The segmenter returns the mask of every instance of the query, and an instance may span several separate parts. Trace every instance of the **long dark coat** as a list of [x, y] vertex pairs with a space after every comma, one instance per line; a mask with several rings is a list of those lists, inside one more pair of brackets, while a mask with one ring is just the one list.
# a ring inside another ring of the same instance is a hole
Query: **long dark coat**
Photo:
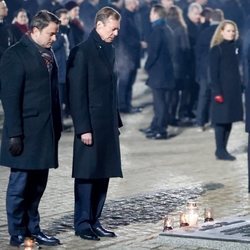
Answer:
[[[239, 68], [239, 50], [234, 41], [224, 41], [218, 45], [213, 47], [210, 51], [210, 62], [209, 62], [211, 82], [212, 98], [211, 117], [213, 123], [220, 123], [224, 124], [243, 120], [242, 90]], [[222, 95], [224, 99], [224, 103], [218, 103], [213, 100], [216, 95]]]
[[[73, 159], [73, 178], [92, 179], [115, 177], [122, 177], [119, 141], [119, 132], [118, 128], [122, 125], [117, 107], [117, 79], [114, 73], [114, 60], [112, 60], [112, 55], [105, 55], [105, 44], [101, 39], [95, 30], [93, 30], [86, 42], [80, 44], [71, 51], [68, 62], [68, 72], [67, 76], [71, 114], [74, 122], [75, 133]], [[85, 145], [80, 138], [82, 133], [91, 132], [93, 136], [93, 144], [90, 146]], [[113, 47], [110, 47], [112, 54], [114, 54]]]
[[[4, 120], [0, 160], [1, 165], [24, 170], [38, 170], [58, 167], [58, 159], [57, 155], [58, 143], [61, 131], [61, 122], [59, 100], [57, 86], [57, 69], [54, 63], [51, 78], [48, 72], [47, 67], [36, 46], [26, 35], [20, 41], [6, 51], [3, 56], [1, 61], [0, 70], [2, 94], [2, 103], [4, 111]], [[24, 148], [21, 156], [12, 156], [8, 150], [9, 137], [23, 136]]]
[[173, 89], [175, 85], [174, 78], [174, 71], [171, 53], [171, 46], [168, 42], [174, 37], [169, 38], [168, 36], [172, 36], [171, 32], [169, 32], [165, 23], [163, 20], [158, 20], [154, 25], [149, 39], [148, 40], [148, 57], [145, 65], [145, 69], [148, 73], [147, 85], [152, 88], [161, 89], [165, 89], [169, 90]]

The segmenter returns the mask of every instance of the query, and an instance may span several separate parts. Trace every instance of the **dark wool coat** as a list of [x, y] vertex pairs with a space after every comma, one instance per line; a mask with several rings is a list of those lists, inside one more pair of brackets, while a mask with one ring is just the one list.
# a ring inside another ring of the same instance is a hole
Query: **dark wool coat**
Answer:
[[[234, 41], [223, 41], [220, 45], [214, 46], [210, 51], [210, 63], [209, 61], [211, 82], [212, 98], [211, 117], [213, 123], [220, 123], [224, 124], [243, 120], [242, 90], [240, 74], [239, 69], [239, 50]], [[224, 103], [216, 103], [213, 98], [217, 95], [222, 95], [224, 99]]]
[[121, 26], [118, 39], [118, 43], [116, 52], [117, 56], [117, 60], [116, 63], [119, 73], [127, 72], [129, 70], [127, 69], [134, 70], [135, 70], [140, 67], [141, 52], [140, 37], [139, 29], [137, 27], [135, 20], [135, 12], [128, 11], [127, 9], [123, 8], [121, 14], [122, 15]]
[[169, 39], [169, 36], [172, 36], [172, 34], [167, 27], [163, 20], [158, 20], [153, 26], [152, 32], [148, 41], [148, 57], [145, 65], [145, 69], [148, 73], [147, 85], [152, 88], [161, 89], [165, 89], [169, 90], [173, 89], [175, 85], [174, 78], [174, 71], [172, 59], [170, 52], [171, 52], [169, 41], [174, 38]]
[[[68, 87], [71, 113], [74, 123], [75, 133], [73, 159], [73, 178], [92, 179], [115, 177], [122, 177], [119, 140], [119, 132], [118, 128], [122, 125], [117, 107], [117, 79], [114, 73], [114, 49], [110, 43], [108, 47], [110, 52], [105, 53], [107, 43], [103, 42], [95, 30], [93, 30], [86, 42], [80, 44], [71, 51], [68, 62], [68, 71], [67, 75], [68, 81]], [[93, 136], [93, 144], [90, 146], [85, 145], [80, 138], [82, 133], [91, 132]]]
[[[2, 103], [4, 111], [4, 121], [2, 139], [2, 143], [0, 159], [0, 164], [8, 167], [27, 170], [38, 170], [58, 167], [58, 159], [57, 155], [58, 143], [61, 131], [61, 122], [59, 100], [57, 86], [57, 69], [54, 62], [51, 78], [48, 72], [47, 67], [35, 44], [25, 35], [20, 41], [6, 51], [2, 58], [0, 68], [2, 95]], [[9, 137], [23, 136], [24, 148], [21, 156], [12, 156], [9, 151]]]

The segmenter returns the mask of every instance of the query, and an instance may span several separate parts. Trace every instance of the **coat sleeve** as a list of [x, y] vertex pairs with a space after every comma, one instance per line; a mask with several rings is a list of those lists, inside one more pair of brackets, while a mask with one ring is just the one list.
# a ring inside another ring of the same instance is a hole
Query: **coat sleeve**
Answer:
[[152, 32], [152, 33], [149, 40], [148, 45], [148, 56], [147, 60], [145, 64], [145, 70], [148, 71], [154, 64], [157, 59], [158, 59], [160, 50], [161, 42], [161, 34], [160, 34], [157, 32]]
[[67, 83], [69, 95], [69, 99], [71, 115], [74, 123], [75, 133], [78, 135], [92, 131], [89, 109], [88, 86], [88, 72], [87, 59], [82, 49], [77, 46], [71, 51], [68, 62], [67, 75]]
[[211, 48], [209, 54], [209, 64], [210, 80], [210, 84], [213, 96], [220, 95], [224, 96], [223, 95], [223, 93], [222, 88], [220, 82], [220, 66], [221, 54], [219, 46], [214, 46], [216, 47]]
[[8, 49], [4, 54], [2, 58], [0, 67], [1, 85], [1, 95], [2, 103], [4, 111], [5, 119], [5, 123], [7, 131], [9, 137], [14, 137], [23, 135], [22, 110], [22, 106], [24, 83], [24, 77], [25, 73], [21, 59], [16, 53], [13, 49]]

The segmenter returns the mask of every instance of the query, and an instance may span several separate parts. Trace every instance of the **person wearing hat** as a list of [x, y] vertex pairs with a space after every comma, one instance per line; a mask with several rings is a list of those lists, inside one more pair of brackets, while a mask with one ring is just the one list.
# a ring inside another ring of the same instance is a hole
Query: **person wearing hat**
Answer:
[[67, 9], [69, 14], [70, 22], [69, 21], [70, 30], [72, 37], [72, 42], [70, 46], [70, 48], [72, 48], [78, 44], [83, 41], [85, 32], [84, 31], [84, 26], [82, 20], [80, 20], [79, 15], [79, 11], [80, 9], [78, 4], [74, 1], [70, 1], [65, 4], [65, 9]]

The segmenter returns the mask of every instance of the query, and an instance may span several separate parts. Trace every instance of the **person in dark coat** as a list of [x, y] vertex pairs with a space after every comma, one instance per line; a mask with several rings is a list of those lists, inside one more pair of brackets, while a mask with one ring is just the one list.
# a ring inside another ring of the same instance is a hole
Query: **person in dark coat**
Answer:
[[135, 15], [138, 8], [138, 0], [124, 0], [124, 7], [121, 12], [122, 17], [120, 34], [119, 36], [117, 50], [117, 67], [119, 82], [118, 86], [119, 104], [119, 109], [121, 113], [136, 113], [142, 111], [138, 108], [132, 107], [132, 92], [136, 77], [137, 73], [137, 69], [140, 67], [141, 49], [141, 39], [140, 35], [139, 30], [136, 24]]
[[209, 62], [211, 82], [212, 98], [211, 117], [215, 132], [216, 148], [215, 154], [218, 160], [229, 160], [231, 161], [237, 159], [227, 152], [227, 145], [233, 122], [242, 121], [243, 119], [242, 90], [239, 68], [239, 48], [237, 43], [238, 35], [238, 29], [236, 24], [230, 20], [223, 20], [217, 28], [212, 39], [211, 45]]
[[42, 232], [40, 227], [39, 204], [46, 187], [48, 177], [49, 169], [58, 167], [58, 141], [60, 137], [61, 127], [60, 107], [57, 86], [57, 69], [53, 54], [50, 49], [52, 44], [55, 40], [60, 21], [54, 14], [46, 11], [42, 11], [37, 13], [31, 22], [30, 35], [25, 35], [18, 43], [6, 50], [2, 58], [0, 66], [2, 97], [2, 103], [4, 111], [4, 122], [2, 136], [0, 160], [1, 165], [10, 168], [10, 176], [7, 191], [6, 203], [8, 224], [8, 229], [10, 236], [10, 245], [15, 246], [19, 246], [23, 243], [26, 236], [32, 236], [39, 244], [48, 245], [55, 245], [59, 244], [59, 240], [53, 237], [49, 237]]
[[117, 78], [114, 72], [115, 54], [112, 42], [117, 35], [120, 27], [120, 14], [112, 8], [108, 7], [104, 7], [96, 13], [95, 27], [90, 34], [88, 39], [74, 48], [70, 54], [68, 62], [68, 74], [67, 72], [70, 106], [71, 113], [75, 130], [73, 160], [73, 171], [72, 175], [75, 180], [75, 206], [74, 221], [75, 233], [83, 239], [92, 240], [99, 240], [99, 237], [116, 237], [115, 233], [104, 229], [99, 221], [105, 201], [108, 188], [109, 178], [114, 177], [122, 177], [119, 140], [119, 129], [122, 125], [117, 106]]
[[167, 27], [165, 19], [166, 15], [166, 12], [163, 6], [159, 5], [154, 5], [151, 9], [150, 14], [150, 18], [152, 25], [152, 32], [148, 41], [148, 57], [145, 65], [145, 69], [148, 73], [148, 77], [147, 84], [152, 90], [153, 96], [154, 112], [154, 116], [150, 126], [150, 131], [147, 132], [146, 137], [154, 139], [167, 139], [167, 132], [166, 132], [168, 120], [168, 116], [169, 98], [170, 90], [173, 90], [175, 86], [174, 75], [174, 71], [171, 53], [171, 46], [169, 41], [173, 39], [172, 31], [169, 31], [170, 27]]
[[173, 61], [175, 81], [175, 88], [171, 92], [169, 112], [169, 125], [177, 126], [179, 122], [178, 117], [178, 112], [177, 108], [180, 107], [179, 110], [181, 110], [181, 104], [185, 103], [183, 92], [187, 79], [188, 72], [187, 70], [188, 58], [188, 54], [190, 47], [188, 36], [187, 27], [183, 17], [182, 10], [178, 6], [174, 5], [168, 9], [167, 14], [167, 23], [173, 31], [174, 46], [173, 51]]
[[71, 49], [84, 40], [85, 31], [84, 30], [84, 26], [82, 21], [79, 17], [79, 5], [74, 1], [70, 1], [65, 4], [65, 8], [68, 10], [70, 20], [69, 24], [70, 28], [70, 32], [69, 34], [71, 42], [70, 45], [70, 49]]
[[15, 39], [11, 31], [10, 25], [9, 24], [5, 22], [5, 20], [8, 15], [8, 8], [5, 1], [2, 1], [0, 0], [0, 60], [5, 50], [10, 46], [15, 43]]
[[17, 10], [14, 16], [14, 19], [12, 24], [10, 27], [10, 28], [15, 40], [18, 41], [19, 41], [22, 36], [26, 33], [28, 32], [28, 25], [29, 21], [26, 10], [24, 9], [20, 9], [18, 10]]
[[188, 79], [186, 82], [185, 87], [183, 91], [183, 96], [184, 96], [183, 100], [186, 100], [182, 104], [180, 108], [180, 118], [185, 121], [186, 119], [191, 120], [195, 118], [195, 113], [194, 111], [196, 107], [196, 103], [198, 99], [198, 91], [199, 87], [197, 81], [196, 83], [195, 74], [196, 65], [195, 58], [195, 48], [198, 36], [200, 29], [200, 15], [202, 11], [201, 5], [197, 3], [191, 3], [188, 8], [188, 12], [186, 21], [189, 39], [190, 48], [189, 52], [187, 65], [188, 71]]
[[204, 29], [199, 35], [197, 40], [196, 49], [196, 80], [199, 84], [199, 95], [197, 107], [197, 126], [199, 127], [199, 131], [205, 131], [205, 125], [209, 122], [210, 118], [211, 91], [210, 87], [208, 71], [209, 63], [209, 56], [210, 44], [215, 31], [219, 24], [224, 18], [223, 12], [219, 8], [212, 11], [210, 22], [210, 26]]
[[83, 22], [84, 23], [85, 37], [89, 37], [88, 36], [94, 27], [95, 16], [99, 8], [98, 3], [99, 5], [99, 0], [84, 0], [83, 3], [81, 3], [79, 7], [80, 7], [79, 16], [80, 18]]
[[[66, 65], [70, 50], [70, 35], [69, 18], [68, 11], [65, 9], [59, 9], [55, 13], [60, 20], [61, 22], [59, 29], [59, 31], [56, 36], [57, 38], [52, 47], [53, 50], [55, 54], [56, 62], [57, 60], [58, 72], [59, 92], [62, 120], [70, 115], [69, 108], [68, 97], [66, 87]], [[67, 126], [66, 125], [62, 127], [64, 127], [66, 130]]]

